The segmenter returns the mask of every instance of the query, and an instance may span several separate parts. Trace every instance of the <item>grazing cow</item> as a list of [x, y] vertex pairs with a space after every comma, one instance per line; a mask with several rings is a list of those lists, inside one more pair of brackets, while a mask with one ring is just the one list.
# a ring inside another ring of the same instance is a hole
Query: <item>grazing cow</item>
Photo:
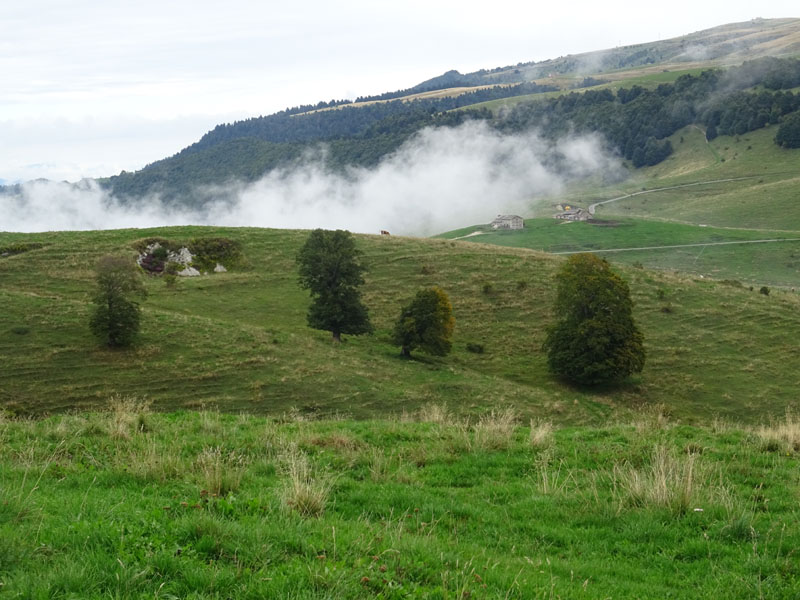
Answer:
[[380, 233], [382, 235], [390, 235], [390, 233], [389, 232], [385, 230], [381, 230]]

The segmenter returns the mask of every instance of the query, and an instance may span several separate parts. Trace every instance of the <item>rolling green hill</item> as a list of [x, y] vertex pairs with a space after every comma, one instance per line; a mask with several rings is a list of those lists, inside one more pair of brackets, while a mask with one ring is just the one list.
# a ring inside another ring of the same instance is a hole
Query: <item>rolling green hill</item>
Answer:
[[[0, 357], [0, 406], [21, 414], [101, 407], [114, 393], [151, 399], [157, 409], [217, 407], [221, 410], [279, 414], [293, 409], [312, 414], [344, 413], [359, 417], [400, 414], [435, 400], [466, 414], [512, 404], [526, 416], [546, 416], [565, 423], [600, 423], [659, 403], [679, 419], [704, 422], [718, 415], [743, 421], [759, 421], [795, 403], [800, 366], [794, 333], [800, 323], [800, 296], [775, 290], [769, 297], [742, 287], [625, 267], [635, 303], [635, 315], [645, 336], [648, 360], [644, 373], [618, 389], [586, 391], [565, 386], [548, 376], [541, 348], [553, 298], [553, 274], [562, 259], [534, 251], [455, 241], [359, 236], [369, 270], [365, 296], [376, 330], [374, 336], [351, 337], [341, 346], [331, 346], [328, 333], [311, 330], [304, 324], [308, 298], [297, 286], [293, 256], [306, 236], [303, 232], [250, 229], [172, 228], [167, 229], [35, 234], [0, 234], [0, 245], [36, 241], [44, 246], [0, 259]], [[180, 281], [178, 290], [169, 290], [159, 279], [149, 279], [140, 344], [129, 351], [111, 352], [99, 347], [87, 330], [93, 263], [105, 252], [130, 253], [133, 241], [152, 234], [178, 240], [201, 235], [226, 235], [241, 242], [249, 265], [245, 270]], [[451, 295], [457, 324], [453, 355], [442, 359], [402, 360], [387, 339], [400, 307], [420, 286], [440, 285]], [[485, 354], [468, 353], [466, 343], [484, 344]]]

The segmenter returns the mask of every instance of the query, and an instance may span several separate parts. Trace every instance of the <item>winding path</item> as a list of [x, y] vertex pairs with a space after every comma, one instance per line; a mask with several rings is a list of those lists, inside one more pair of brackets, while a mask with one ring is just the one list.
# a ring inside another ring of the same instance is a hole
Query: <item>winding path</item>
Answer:
[[745, 177], [732, 178], [704, 181], [665, 187], [642, 190], [621, 196], [591, 204], [588, 208], [588, 211], [591, 216], [594, 216], [596, 207], [602, 205], [633, 197], [640, 195], [657, 192], [677, 189], [695, 186], [708, 185], [712, 184], [729, 182], [753, 179], [760, 176], [743, 176]]
[[749, 240], [699, 243], [673, 245], [638, 247], [632, 247], [608, 249], [589, 249], [570, 251], [551, 252], [551, 254], [560, 255], [568, 255], [582, 253], [606, 253], [634, 251], [685, 248], [745, 244], [788, 242], [795, 242], [800, 241], [800, 238], [777, 238], [773, 239]]

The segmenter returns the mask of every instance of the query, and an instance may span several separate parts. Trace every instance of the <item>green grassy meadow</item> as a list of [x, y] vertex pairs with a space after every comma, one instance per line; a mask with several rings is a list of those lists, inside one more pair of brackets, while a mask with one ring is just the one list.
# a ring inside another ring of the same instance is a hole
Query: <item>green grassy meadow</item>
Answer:
[[27, 598], [651, 598], [796, 598], [800, 592], [799, 424], [791, 418], [761, 429], [738, 429], [720, 422], [704, 427], [677, 426], [657, 410], [645, 411], [628, 424], [558, 428], [541, 421], [523, 425], [514, 413], [503, 411], [466, 422], [441, 405], [427, 405], [417, 413], [376, 421], [309, 421], [294, 413], [274, 419], [206, 411], [155, 414], [134, 399], [115, 398], [102, 413], [72, 413], [35, 420], [5, 420], [0, 423], [0, 595]]
[[[18, 242], [40, 242], [43, 247], [0, 259], [0, 358], [0, 407], [14, 414], [31, 415], [100, 408], [115, 394], [148, 398], [156, 410], [215, 408], [225, 412], [280, 414], [294, 409], [308, 415], [346, 415], [358, 418], [378, 418], [413, 411], [430, 402], [446, 402], [464, 415], [480, 415], [493, 408], [514, 405], [524, 417], [549, 418], [560, 424], [603, 424], [610, 418], [626, 418], [646, 405], [663, 404], [671, 415], [685, 422], [703, 423], [717, 416], [748, 423], [759, 422], [795, 404], [800, 364], [795, 333], [800, 323], [800, 295], [776, 289], [768, 296], [729, 283], [619, 266], [631, 288], [636, 318], [644, 334], [648, 356], [645, 371], [620, 387], [596, 390], [574, 388], [550, 377], [541, 347], [547, 325], [552, 321], [553, 277], [563, 259], [535, 251], [458, 241], [372, 236], [357, 237], [369, 270], [364, 292], [376, 331], [372, 336], [350, 337], [341, 346], [332, 345], [329, 333], [309, 329], [304, 321], [309, 298], [297, 285], [294, 257], [307, 234], [296, 230], [190, 228], [0, 235], [0, 246]], [[94, 262], [106, 252], [130, 253], [135, 240], [155, 235], [177, 240], [204, 235], [226, 235], [241, 242], [248, 265], [242, 270], [183, 280], [172, 291], [159, 278], [148, 278], [140, 339], [131, 350], [110, 351], [98, 345], [88, 331]], [[388, 339], [401, 305], [423, 286], [440, 285], [451, 296], [456, 322], [453, 353], [447, 357], [403, 360]], [[468, 343], [484, 345], [484, 354], [468, 352]]]

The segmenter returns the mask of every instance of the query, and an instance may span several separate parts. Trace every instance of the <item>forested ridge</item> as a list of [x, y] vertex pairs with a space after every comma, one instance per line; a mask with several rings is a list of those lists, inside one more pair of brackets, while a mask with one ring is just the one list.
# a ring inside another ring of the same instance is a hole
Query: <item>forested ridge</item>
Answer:
[[[291, 167], [323, 143], [327, 150], [320, 156], [327, 168], [339, 170], [349, 166], [373, 167], [424, 127], [454, 127], [470, 119], [483, 120], [500, 132], [512, 134], [533, 129], [550, 140], [574, 133], [601, 133], [608, 146], [636, 167], [658, 164], [673, 152], [668, 137], [689, 124], [705, 127], [709, 140], [718, 135], [739, 135], [768, 125], [786, 122], [788, 127], [798, 120], [786, 117], [800, 109], [800, 95], [789, 90], [800, 85], [800, 59], [762, 58], [725, 70], [711, 69], [648, 89], [638, 85], [612, 90], [607, 87], [570, 92], [554, 97], [529, 98], [507, 110], [494, 112], [469, 106], [485, 101], [551, 91], [553, 87], [530, 83], [482, 88], [458, 96], [409, 100], [398, 99], [359, 105], [344, 104], [339, 101], [289, 109], [275, 114], [217, 126], [179, 154], [152, 164], [135, 173], [122, 173], [101, 182], [120, 198], [134, 197], [149, 193], [160, 193], [165, 200], [193, 204], [203, 200], [191, 191], [197, 186], [235, 181], [254, 181], [275, 168]], [[790, 147], [795, 136], [782, 134], [778, 136]]]

